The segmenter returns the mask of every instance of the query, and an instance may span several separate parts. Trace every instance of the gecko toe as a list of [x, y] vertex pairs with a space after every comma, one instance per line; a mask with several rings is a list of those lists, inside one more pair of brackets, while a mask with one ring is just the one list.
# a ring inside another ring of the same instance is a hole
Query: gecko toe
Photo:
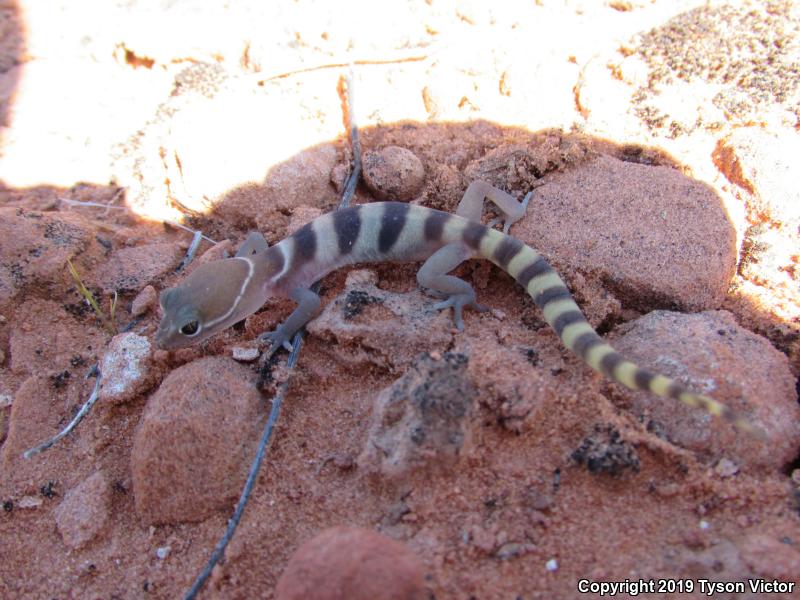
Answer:
[[454, 306], [455, 302], [454, 297], [450, 296], [448, 299], [438, 302], [433, 305], [433, 310], [443, 310]]
[[280, 348], [285, 348], [287, 351], [291, 352], [293, 348], [288, 338], [278, 329], [274, 331], [261, 333], [257, 338], [257, 343], [260, 345], [267, 346], [266, 355], [268, 358], [275, 354]]
[[432, 306], [436, 310], [442, 310], [453, 307], [453, 319], [455, 327], [458, 331], [463, 331], [464, 327], [463, 316], [463, 308], [469, 307], [479, 312], [486, 312], [491, 309], [487, 306], [477, 303], [473, 294], [454, 294], [449, 296], [446, 300], [437, 303]]

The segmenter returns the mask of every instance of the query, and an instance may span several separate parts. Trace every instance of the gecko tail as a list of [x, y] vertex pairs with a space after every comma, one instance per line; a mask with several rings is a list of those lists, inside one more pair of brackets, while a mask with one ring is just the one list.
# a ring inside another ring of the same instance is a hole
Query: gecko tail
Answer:
[[492, 229], [490, 235], [504, 237], [493, 244], [494, 252], [488, 258], [505, 270], [523, 286], [542, 311], [544, 318], [566, 346], [596, 371], [631, 389], [648, 391], [660, 397], [674, 399], [688, 406], [699, 408], [716, 417], [722, 418], [741, 430], [751, 432], [760, 432], [750, 422], [725, 405], [705, 395], [692, 392], [680, 383], [666, 376], [653, 373], [628, 360], [602, 339], [588, 322], [563, 280], [543, 256], [525, 244]]

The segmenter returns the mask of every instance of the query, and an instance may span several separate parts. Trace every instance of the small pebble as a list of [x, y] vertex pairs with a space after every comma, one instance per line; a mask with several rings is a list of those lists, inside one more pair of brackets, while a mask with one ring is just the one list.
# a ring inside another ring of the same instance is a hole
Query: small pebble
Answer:
[[364, 168], [363, 173], [365, 184], [375, 196], [384, 200], [407, 201], [418, 195], [422, 189], [425, 178], [425, 171], [421, 161], [415, 154], [408, 149], [396, 146], [389, 146], [379, 150], [364, 152], [363, 161]]
[[369, 529], [340, 526], [325, 530], [299, 547], [290, 559], [275, 589], [275, 600], [424, 600], [427, 596], [424, 583], [424, 571], [421, 561], [406, 545]]
[[35, 508], [40, 506], [44, 502], [41, 498], [33, 496], [24, 496], [18, 501], [16, 505], [20, 508]]
[[8, 394], [0, 394], [0, 408], [5, 408], [11, 406], [13, 401], [12, 396]]
[[157, 301], [157, 293], [155, 289], [152, 285], [146, 285], [138, 294], [132, 302], [131, 311], [132, 316], [137, 317], [143, 315], [155, 305]]
[[347, 274], [345, 285], [347, 287], [356, 287], [366, 285], [376, 285], [378, 281], [377, 273], [375, 271], [368, 269], [358, 269]]
[[251, 362], [255, 360], [259, 357], [259, 350], [255, 347], [236, 346], [232, 348], [232, 358], [237, 361], [242, 362]]
[[705, 520], [701, 520], [699, 523], [699, 526], [701, 530], [706, 530], [710, 528], [710, 524], [709, 522]]
[[162, 560], [166, 559], [169, 555], [171, 550], [171, 546], [166, 546], [162, 547], [158, 547], [156, 551], [156, 555], [158, 559]]
[[554, 572], [559, 569], [558, 568], [558, 563], [557, 559], [553, 558], [553, 559], [548, 560], [546, 564], [545, 565], [546, 570], [550, 572]]
[[738, 472], [738, 466], [732, 461], [726, 458], [721, 458], [713, 469], [721, 477], [730, 477], [734, 475]]

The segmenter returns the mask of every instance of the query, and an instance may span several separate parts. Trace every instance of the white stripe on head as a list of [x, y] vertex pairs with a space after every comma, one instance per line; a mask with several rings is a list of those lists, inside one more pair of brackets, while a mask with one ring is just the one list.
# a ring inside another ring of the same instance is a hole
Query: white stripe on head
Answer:
[[247, 263], [248, 269], [248, 273], [243, 282], [235, 299], [230, 308], [226, 313], [207, 323], [203, 324], [203, 328], [207, 329], [214, 326], [230, 317], [235, 312], [246, 292], [248, 286], [255, 272], [254, 263], [252, 259], [248, 257], [235, 257], [235, 260], [241, 260]]

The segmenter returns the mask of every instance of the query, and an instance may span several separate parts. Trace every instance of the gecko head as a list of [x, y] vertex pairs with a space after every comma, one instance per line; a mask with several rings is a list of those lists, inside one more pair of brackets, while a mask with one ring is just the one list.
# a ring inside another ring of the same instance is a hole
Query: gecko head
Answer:
[[254, 304], [255, 293], [250, 284], [253, 278], [254, 266], [252, 261], [244, 256], [210, 262], [199, 266], [178, 286], [164, 290], [159, 297], [163, 315], [155, 339], [157, 346], [163, 349], [176, 349], [198, 343], [227, 328], [257, 310], [263, 299]]

